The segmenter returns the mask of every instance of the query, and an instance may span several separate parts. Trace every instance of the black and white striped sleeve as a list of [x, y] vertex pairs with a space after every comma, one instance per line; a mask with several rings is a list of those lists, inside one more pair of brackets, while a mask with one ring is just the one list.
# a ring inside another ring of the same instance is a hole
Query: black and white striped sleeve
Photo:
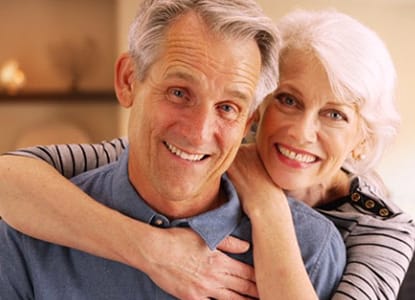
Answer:
[[391, 213], [386, 217], [376, 216], [350, 203], [343, 205], [339, 211], [327, 211], [323, 212], [334, 222], [342, 234], [346, 245], [347, 257], [347, 264], [341, 281], [332, 299], [337, 300], [353, 299], [362, 300], [380, 299], [385, 300], [396, 299], [401, 285], [411, 260], [414, 251], [415, 227], [411, 216], [393, 207], [393, 203], [382, 202]]
[[126, 147], [128, 143], [125, 138], [117, 138], [112, 140], [94, 144], [69, 144], [45, 145], [19, 149], [17, 150], [5, 153], [5, 155], [13, 155], [29, 157], [43, 160], [52, 166], [65, 177], [70, 178], [78, 174], [98, 167], [116, 161]]

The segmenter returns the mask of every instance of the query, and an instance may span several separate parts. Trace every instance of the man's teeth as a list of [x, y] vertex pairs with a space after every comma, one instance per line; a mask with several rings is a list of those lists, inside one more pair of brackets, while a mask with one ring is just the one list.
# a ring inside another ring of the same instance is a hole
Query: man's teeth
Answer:
[[170, 151], [179, 157], [185, 160], [192, 161], [199, 161], [203, 159], [204, 155], [202, 154], [192, 154], [186, 153], [181, 150], [170, 144], [166, 143], [167, 146]]
[[281, 146], [278, 146], [278, 148], [281, 154], [290, 159], [295, 160], [299, 162], [306, 163], [310, 163], [315, 161], [317, 157], [309, 155], [305, 154], [300, 154], [292, 151], [288, 149]]

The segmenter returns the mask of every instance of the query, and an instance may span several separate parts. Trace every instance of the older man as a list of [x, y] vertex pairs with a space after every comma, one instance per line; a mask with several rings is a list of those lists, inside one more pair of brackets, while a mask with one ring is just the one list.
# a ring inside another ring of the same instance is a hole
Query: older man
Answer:
[[[224, 173], [230, 165], [249, 126], [252, 113], [263, 96], [272, 89], [276, 77], [277, 40], [272, 24], [253, 1], [245, 0], [198, 0], [150, 1], [144, 0], [131, 30], [129, 53], [121, 55], [116, 64], [115, 88], [120, 104], [131, 109], [128, 133], [130, 145], [118, 162], [80, 175], [73, 180], [82, 189], [102, 203], [138, 220], [163, 228], [190, 227], [213, 249], [227, 236], [234, 235], [251, 242], [249, 219], [242, 214], [236, 192]], [[171, 295], [150, 279], [149, 274], [115, 262], [72, 249], [33, 239], [1, 223], [0, 232], [0, 298], [9, 299], [174, 299]], [[345, 255], [342, 241], [333, 228], [331, 237], [321, 237], [329, 243], [322, 243], [318, 236], [303, 243], [301, 237], [309, 234], [310, 228], [318, 232], [326, 232], [327, 222], [319, 223], [315, 212], [301, 205], [293, 215], [302, 252], [308, 272], [312, 272], [319, 295], [327, 295], [340, 278]], [[252, 264], [252, 250], [235, 256], [238, 260]], [[165, 245], [166, 252], [175, 245]], [[253, 297], [255, 292], [246, 291]], [[311, 215], [316, 218], [303, 218]]]

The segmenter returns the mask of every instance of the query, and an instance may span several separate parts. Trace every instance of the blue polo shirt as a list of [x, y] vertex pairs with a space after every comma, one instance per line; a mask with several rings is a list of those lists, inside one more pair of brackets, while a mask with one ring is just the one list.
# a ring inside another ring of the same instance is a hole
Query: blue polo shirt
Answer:
[[[91, 255], [83, 252], [34, 239], [16, 231], [1, 221], [0, 228], [0, 299], [40, 299], [44, 300], [67, 299], [85, 300], [100, 299], [144, 300], [153, 299], [176, 299], [172, 296], [167, 294], [151, 281], [147, 275], [140, 271], [126, 265]], [[199, 234], [211, 249], [214, 249], [223, 238], [232, 235], [251, 242], [250, 220], [242, 213], [235, 189], [226, 176], [222, 176], [221, 187], [226, 193], [228, 201], [219, 208], [191, 218], [180, 219], [172, 221], [150, 208], [142, 199], [130, 183], [127, 170], [128, 149], [117, 162], [80, 175], [73, 179], [74, 183], [100, 202], [138, 220], [161, 227], [189, 227]], [[319, 213], [297, 201], [289, 200], [296, 228], [297, 236], [306, 268], [320, 299], [328, 299], [333, 290], [337, 285], [342, 274], [346, 258], [344, 243], [335, 226]], [[253, 263], [252, 251], [246, 253], [232, 256], [249, 264]], [[169, 252], [169, 245], [165, 245], [165, 252]]]

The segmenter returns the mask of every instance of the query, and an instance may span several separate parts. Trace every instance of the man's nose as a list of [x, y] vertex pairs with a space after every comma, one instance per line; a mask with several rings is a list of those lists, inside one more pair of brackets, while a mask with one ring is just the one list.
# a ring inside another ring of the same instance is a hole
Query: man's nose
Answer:
[[216, 127], [216, 115], [214, 109], [210, 109], [204, 106], [196, 106], [191, 109], [190, 114], [184, 128], [183, 129], [187, 139], [194, 145], [201, 145], [207, 141], [212, 135]]

